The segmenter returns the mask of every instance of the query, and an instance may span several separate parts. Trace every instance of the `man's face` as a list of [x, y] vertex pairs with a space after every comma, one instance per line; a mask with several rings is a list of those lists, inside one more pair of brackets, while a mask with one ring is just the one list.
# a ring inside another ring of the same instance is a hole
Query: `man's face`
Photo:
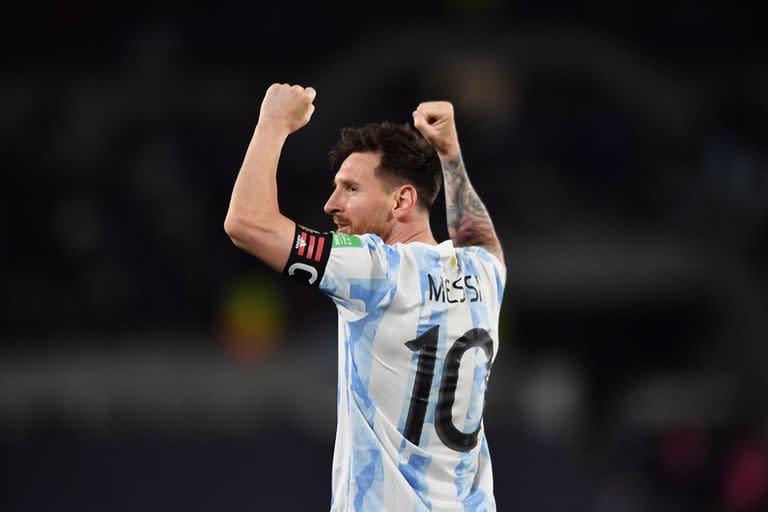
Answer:
[[382, 182], [374, 175], [375, 169], [379, 166], [381, 158], [378, 153], [352, 153], [344, 160], [334, 178], [333, 182], [334, 190], [323, 209], [327, 214], [332, 215], [339, 232], [349, 234], [373, 233], [385, 238], [392, 220], [391, 210], [393, 206], [391, 194], [386, 191]]

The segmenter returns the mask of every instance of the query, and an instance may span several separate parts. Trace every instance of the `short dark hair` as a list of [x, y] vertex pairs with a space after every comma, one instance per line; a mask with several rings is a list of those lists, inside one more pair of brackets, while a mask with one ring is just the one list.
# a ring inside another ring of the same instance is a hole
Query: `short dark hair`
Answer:
[[389, 122], [370, 123], [360, 127], [342, 127], [340, 139], [330, 152], [330, 159], [332, 167], [343, 162], [351, 153], [379, 153], [381, 157], [380, 165], [375, 171], [375, 176], [382, 180], [389, 189], [405, 184], [412, 184], [417, 191], [418, 203], [428, 212], [439, 193], [442, 180], [442, 170], [440, 160], [436, 151], [425, 138], [408, 124], [398, 124]]

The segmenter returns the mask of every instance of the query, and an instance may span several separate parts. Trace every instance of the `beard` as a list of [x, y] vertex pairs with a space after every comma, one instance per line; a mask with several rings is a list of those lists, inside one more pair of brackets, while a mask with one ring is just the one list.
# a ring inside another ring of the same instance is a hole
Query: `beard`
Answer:
[[338, 217], [333, 217], [333, 221], [337, 226], [336, 231], [347, 234], [352, 234], [352, 225], [349, 219]]
[[338, 225], [337, 231], [342, 233], [351, 235], [374, 234], [382, 238], [384, 238], [389, 230], [388, 229], [385, 219], [373, 218], [368, 218], [357, 222], [353, 222], [349, 219], [340, 217], [334, 217], [334, 223]]

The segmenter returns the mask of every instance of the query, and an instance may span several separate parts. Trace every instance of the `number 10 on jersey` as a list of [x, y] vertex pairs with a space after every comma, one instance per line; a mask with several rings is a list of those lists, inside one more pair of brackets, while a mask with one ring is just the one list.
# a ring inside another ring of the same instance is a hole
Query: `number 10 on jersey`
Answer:
[[[441, 384], [439, 390], [435, 422], [435, 429], [442, 442], [451, 449], [464, 452], [476, 447], [480, 424], [473, 432], [465, 433], [456, 428], [453, 421], [452, 413], [462, 357], [467, 350], [477, 347], [483, 349], [487, 357], [486, 371], [490, 372], [493, 356], [493, 341], [487, 331], [481, 328], [475, 328], [468, 331], [456, 340], [446, 355]], [[418, 366], [411, 396], [411, 400], [403, 436], [417, 446], [420, 440], [433, 380], [439, 335], [439, 326], [434, 326], [415, 339], [404, 344], [412, 351], [419, 352]]]

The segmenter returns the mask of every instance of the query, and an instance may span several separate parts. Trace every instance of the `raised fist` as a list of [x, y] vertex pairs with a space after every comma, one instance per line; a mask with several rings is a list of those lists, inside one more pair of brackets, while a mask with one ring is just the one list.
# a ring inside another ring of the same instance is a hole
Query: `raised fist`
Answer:
[[316, 95], [316, 91], [310, 87], [305, 88], [298, 85], [281, 84], [275, 83], [268, 88], [262, 103], [260, 111], [259, 123], [275, 123], [290, 134], [296, 131], [308, 123], [315, 109], [312, 103]]
[[454, 118], [453, 104], [446, 101], [422, 102], [413, 113], [414, 125], [441, 156], [454, 157], [459, 154], [459, 143]]

